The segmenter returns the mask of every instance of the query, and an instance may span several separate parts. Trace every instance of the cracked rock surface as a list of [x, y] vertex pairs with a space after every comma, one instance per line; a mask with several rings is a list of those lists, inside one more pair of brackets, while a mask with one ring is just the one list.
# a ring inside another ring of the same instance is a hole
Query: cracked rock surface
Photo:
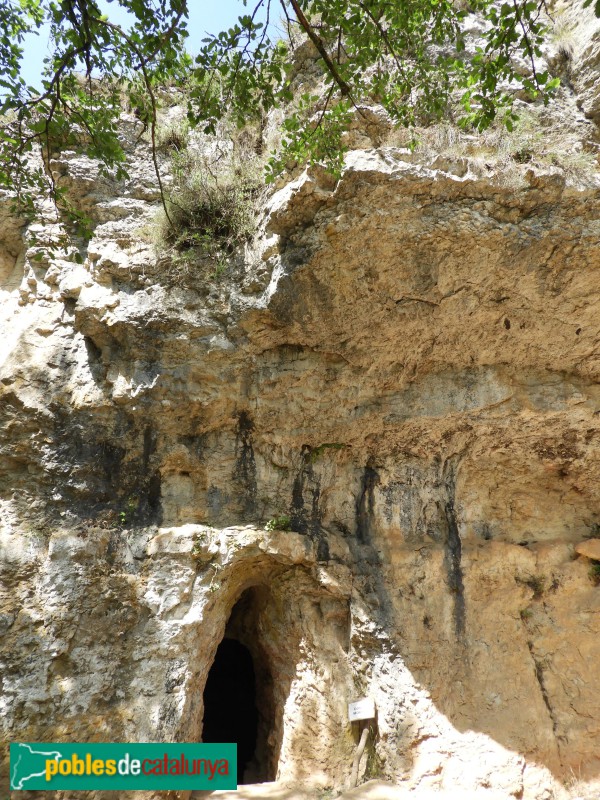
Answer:
[[[143, 143], [128, 121], [133, 181], [120, 187], [94, 177], [94, 165], [80, 153], [57, 154], [53, 167], [97, 225], [92, 239], [57, 252], [46, 247], [60, 232], [59, 224], [26, 225], [11, 214], [9, 198], [0, 199], [0, 338], [0, 728], [4, 741], [200, 741], [204, 684], [222, 636], [234, 636], [248, 647], [264, 679], [259, 736], [263, 779], [347, 789], [358, 733], [347, 723], [347, 702], [368, 694], [377, 701], [377, 732], [361, 765], [361, 780], [375, 778], [401, 785], [402, 792], [457, 791], [468, 797], [550, 800], [570, 773], [590, 781], [600, 773], [597, 672], [600, 655], [600, 590], [594, 579], [595, 549], [600, 523], [600, 183], [572, 184], [558, 168], [543, 171], [523, 165], [519, 186], [507, 186], [496, 173], [483, 177], [468, 158], [421, 158], [390, 146], [351, 151], [337, 184], [313, 167], [271, 195], [263, 213], [261, 235], [235, 274], [214, 285], [174, 285], [166, 280], [145, 231], [154, 224], [158, 196]], [[598, 41], [590, 36], [574, 62], [573, 83], [581, 82], [584, 112], [593, 122], [597, 102], [590, 95]], [[8, 782], [7, 760], [0, 763], [0, 780]]]

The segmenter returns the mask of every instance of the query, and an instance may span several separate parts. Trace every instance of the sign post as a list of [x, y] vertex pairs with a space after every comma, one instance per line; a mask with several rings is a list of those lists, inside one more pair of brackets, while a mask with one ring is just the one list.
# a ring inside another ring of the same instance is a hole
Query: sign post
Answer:
[[372, 719], [376, 717], [375, 703], [374, 699], [370, 697], [364, 697], [352, 702], [348, 703], [348, 717], [350, 722]]
[[363, 697], [348, 704], [348, 716], [350, 723], [358, 723], [361, 733], [356, 753], [354, 757], [351, 776], [351, 787], [355, 787], [358, 782], [358, 773], [361, 759], [365, 749], [369, 733], [370, 728], [376, 717], [376, 708], [374, 699], [370, 697]]

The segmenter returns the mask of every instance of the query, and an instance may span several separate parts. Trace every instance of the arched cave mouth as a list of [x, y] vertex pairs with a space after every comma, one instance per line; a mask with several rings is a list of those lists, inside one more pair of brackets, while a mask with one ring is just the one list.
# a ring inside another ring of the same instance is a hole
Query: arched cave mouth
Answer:
[[268, 655], [261, 641], [259, 618], [270, 598], [266, 587], [252, 587], [244, 592], [233, 608], [223, 638], [218, 647], [205, 684], [204, 695], [203, 743], [235, 742], [238, 746], [238, 784], [266, 782], [275, 779], [281, 738], [274, 699], [274, 683]]
[[225, 638], [221, 641], [208, 676], [204, 692], [204, 710], [203, 741], [207, 743], [234, 742], [238, 744], [238, 783], [244, 783], [244, 774], [256, 751], [258, 714], [257, 715], [255, 676], [253, 661], [249, 649], [234, 639]]

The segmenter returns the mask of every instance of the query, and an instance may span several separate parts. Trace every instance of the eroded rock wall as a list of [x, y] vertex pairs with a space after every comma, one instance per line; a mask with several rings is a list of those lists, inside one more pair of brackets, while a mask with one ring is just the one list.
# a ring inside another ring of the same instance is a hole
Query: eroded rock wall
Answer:
[[[346, 721], [346, 702], [371, 693], [378, 705], [377, 733], [360, 774], [384, 776], [413, 788], [446, 787], [487, 797], [548, 798], [571, 773], [589, 779], [598, 775], [600, 697], [597, 690], [600, 590], [589, 578], [590, 560], [575, 553], [575, 545], [599, 533], [599, 183], [571, 186], [558, 168], [542, 173], [523, 164], [519, 185], [505, 185], [501, 175], [484, 175], [467, 160], [426, 160], [392, 147], [350, 152], [339, 183], [312, 168], [271, 196], [262, 221], [264, 234], [229, 281], [180, 287], [165, 280], [145, 232], [153, 223], [158, 194], [130, 121], [131, 182], [117, 187], [94, 175], [94, 163], [76, 153], [60, 153], [52, 165], [96, 222], [94, 238], [53, 254], [44, 245], [59, 229], [46, 223], [29, 230], [6, 210], [4, 228], [1, 382], [0, 723], [4, 740], [200, 740], [204, 683], [233, 608], [247, 589], [256, 592], [247, 642], [273, 681], [265, 695], [264, 747], [278, 777], [340, 787], [347, 783], [357, 736]], [[266, 522], [283, 517], [287, 531], [264, 531]]]

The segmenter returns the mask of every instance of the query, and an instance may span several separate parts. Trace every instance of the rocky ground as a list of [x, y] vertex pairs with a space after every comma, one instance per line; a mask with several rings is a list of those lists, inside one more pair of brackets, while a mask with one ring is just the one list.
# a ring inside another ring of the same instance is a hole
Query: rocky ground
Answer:
[[[242, 786], [234, 792], [192, 793], [192, 800], [202, 800], [210, 798], [214, 800], [299, 800], [352, 800], [459, 800], [465, 796], [460, 790], [416, 790], [412, 792], [401, 786], [377, 780], [371, 780], [361, 785], [342, 793], [314, 790], [307, 788], [285, 787], [275, 784], [259, 784]], [[588, 785], [580, 791], [575, 785], [565, 792], [564, 797], [573, 800], [596, 800], [600, 795], [600, 785], [596, 783]], [[498, 795], [498, 800], [505, 800], [512, 795]]]

